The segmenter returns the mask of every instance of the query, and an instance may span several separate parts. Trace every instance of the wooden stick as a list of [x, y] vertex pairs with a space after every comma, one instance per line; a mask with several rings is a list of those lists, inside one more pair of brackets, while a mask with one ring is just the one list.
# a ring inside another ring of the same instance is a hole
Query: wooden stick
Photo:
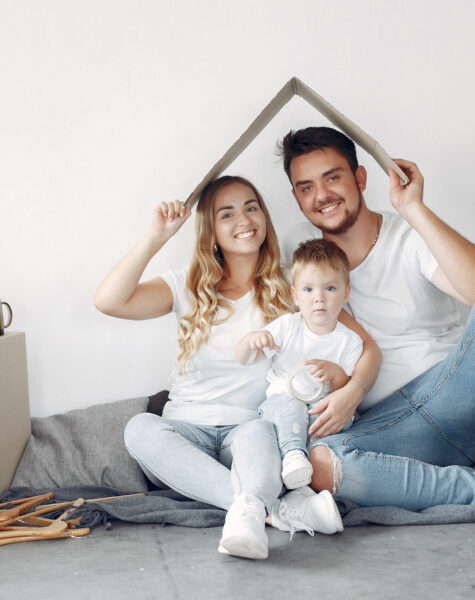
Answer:
[[32, 541], [38, 541], [46, 539], [58, 539], [72, 537], [78, 537], [87, 535], [91, 532], [89, 528], [83, 528], [79, 529], [73, 529], [62, 532], [57, 533], [53, 533], [42, 537], [34, 536], [15, 537], [4, 539], [0, 539], [0, 546], [15, 543], [25, 542]]
[[[61, 509], [73, 505], [74, 501], [69, 501], [60, 503], [41, 506], [39, 509], [24, 516], [34, 517]], [[84, 502], [95, 502], [99, 503], [109, 501], [131, 497], [142, 496], [146, 494], [142, 493], [135, 493], [133, 494], [92, 499], [85, 499]], [[7, 526], [18, 522], [17, 515], [7, 520], [0, 520], [0, 526]]]
[[[13, 520], [17, 527], [19, 522], [32, 526], [44, 527], [50, 525], [53, 521], [52, 519], [46, 518], [39, 516], [34, 516], [30, 517], [29, 515], [25, 515], [20, 518]], [[14, 525], [5, 525], [0, 527], [0, 531], [7, 530]]]
[[26, 526], [7, 527], [2, 531], [0, 531], [0, 539], [16, 537], [34, 536], [37, 537], [47, 537], [51, 534], [54, 534], [66, 531], [69, 527], [65, 521], [66, 517], [83, 504], [84, 500], [81, 498], [75, 501], [72, 507], [65, 511], [56, 519], [51, 521], [51, 523], [45, 527], [30, 527]]
[[15, 500], [7, 501], [9, 502], [0, 503], [0, 508], [7, 506], [11, 504], [17, 505], [15, 504], [21, 504], [30, 500], [36, 499], [40, 497], [41, 496], [34, 496], [32, 497], [24, 498]]
[[4, 522], [0, 524], [2, 527], [20, 523], [21, 522], [27, 522], [27, 518], [37, 517], [41, 515], [56, 511], [73, 505], [75, 501], [70, 501], [51, 505], [46, 505], [31, 513], [27, 513], [26, 515], [22, 515], [22, 517], [16, 517]]
[[47, 538], [49, 535], [59, 533], [67, 530], [68, 528], [66, 522], [57, 523], [53, 520], [49, 525], [41, 527], [10, 526], [5, 527], [0, 533], [0, 540], [9, 538], [30, 536], [38, 538], [39, 537], [43, 537]]
[[[53, 519], [43, 517], [39, 516], [32, 516], [29, 514], [23, 515], [21, 519], [19, 518], [12, 521], [17, 524], [20, 522], [31, 526], [44, 527], [50, 525], [53, 521]], [[81, 515], [73, 519], [67, 519], [66, 522], [68, 524], [68, 528], [76, 527], [80, 524], [83, 518], [83, 515]], [[4, 530], [8, 530], [12, 525], [8, 526], [4, 526], [0, 527], [0, 531]]]
[[[91, 502], [100, 503], [122, 499], [131, 497], [144, 496], [146, 493], [135, 493], [133, 494], [128, 494], [124, 495], [107, 497], [91, 499], [84, 499], [85, 503]], [[61, 509], [62, 508], [71, 505], [73, 501], [69, 501], [61, 503], [45, 505], [40, 508], [49, 508], [50, 512]]]
[[53, 498], [53, 493], [52, 492], [27, 499], [20, 502], [16, 502], [17, 506], [13, 508], [0, 511], [0, 523], [2, 523], [16, 517], [25, 512], [31, 508], [35, 505], [43, 501]]

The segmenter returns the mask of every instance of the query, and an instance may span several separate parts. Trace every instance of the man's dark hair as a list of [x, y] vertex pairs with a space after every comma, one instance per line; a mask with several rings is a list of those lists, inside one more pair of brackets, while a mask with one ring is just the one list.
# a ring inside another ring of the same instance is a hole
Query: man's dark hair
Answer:
[[358, 161], [354, 142], [344, 134], [332, 128], [326, 127], [310, 127], [296, 131], [290, 131], [277, 146], [278, 152], [282, 156], [284, 169], [289, 179], [292, 183], [290, 175], [290, 163], [293, 158], [309, 153], [316, 150], [321, 150], [325, 148], [333, 148], [343, 156], [347, 161], [353, 173], [355, 173], [358, 166]]

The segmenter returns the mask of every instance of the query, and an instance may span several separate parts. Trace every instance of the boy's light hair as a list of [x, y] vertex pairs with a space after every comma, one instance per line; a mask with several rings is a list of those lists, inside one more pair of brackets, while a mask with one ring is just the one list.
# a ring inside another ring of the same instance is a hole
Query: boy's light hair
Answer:
[[291, 272], [292, 283], [295, 284], [295, 280], [303, 268], [309, 264], [326, 266], [337, 272], [342, 274], [347, 285], [349, 284], [349, 262], [346, 254], [338, 245], [331, 241], [322, 238], [309, 240], [301, 243], [294, 252], [292, 261]]

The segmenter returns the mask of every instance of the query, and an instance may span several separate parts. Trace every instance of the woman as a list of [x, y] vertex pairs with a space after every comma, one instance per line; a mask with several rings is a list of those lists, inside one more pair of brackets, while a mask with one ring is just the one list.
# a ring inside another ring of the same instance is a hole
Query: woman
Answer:
[[[277, 500], [282, 488], [280, 458], [273, 425], [257, 418], [257, 409], [265, 396], [267, 360], [243, 368], [234, 359], [234, 347], [244, 332], [259, 328], [291, 309], [290, 288], [280, 268], [280, 256], [276, 236], [263, 200], [253, 185], [243, 178], [225, 176], [210, 183], [201, 196], [196, 213], [196, 246], [189, 269], [168, 272], [148, 282], [138, 283], [148, 262], [178, 230], [191, 214], [180, 202], [162, 203], [155, 209], [152, 228], [109, 274], [96, 291], [95, 306], [106, 314], [129, 319], [155, 318], [174, 311], [179, 321], [178, 339], [179, 351], [170, 392], [171, 401], [166, 404], [163, 417], [150, 414], [137, 415], [128, 423], [125, 433], [126, 447], [152, 482], [161, 482], [187, 496], [228, 510], [219, 548], [219, 552], [252, 558], [266, 558], [268, 541], [264, 530], [267, 514], [274, 525], [286, 531], [302, 530], [332, 533], [342, 530], [341, 520], [332, 497], [327, 491], [317, 495], [308, 486], [287, 494], [284, 500]], [[366, 366], [377, 353], [366, 335], [367, 349], [358, 376], [371, 385], [374, 372]], [[364, 337], [364, 332], [355, 324], [358, 333]]]

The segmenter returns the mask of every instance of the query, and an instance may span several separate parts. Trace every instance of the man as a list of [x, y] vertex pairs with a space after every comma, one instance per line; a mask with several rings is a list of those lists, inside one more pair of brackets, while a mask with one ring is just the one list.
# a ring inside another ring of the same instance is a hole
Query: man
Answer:
[[[300, 241], [322, 235], [338, 244], [346, 253], [350, 263], [352, 289], [347, 309], [375, 339], [384, 354], [381, 371], [376, 383], [360, 404], [361, 419], [347, 432], [337, 433], [341, 428], [327, 430], [325, 412], [336, 410], [331, 399], [318, 409], [321, 413], [311, 430], [310, 459], [314, 467], [312, 486], [317, 490], [328, 489], [361, 505], [396, 505], [413, 509], [448, 503], [465, 504], [475, 503], [475, 473], [470, 467], [475, 461], [475, 348], [473, 343], [475, 314], [473, 309], [463, 332], [454, 298], [473, 306], [475, 299], [475, 246], [445, 224], [422, 203], [423, 178], [415, 164], [402, 160], [396, 161], [410, 179], [404, 188], [395, 172], [390, 169], [390, 200], [399, 215], [390, 213], [379, 214], [367, 208], [363, 195], [366, 185], [366, 170], [358, 164], [354, 143], [343, 134], [331, 128], [312, 128], [288, 133], [281, 144], [284, 166], [292, 185], [292, 193], [310, 223], [295, 227], [284, 245], [287, 263], [290, 253]], [[366, 393], [373, 381], [359, 382]]]

